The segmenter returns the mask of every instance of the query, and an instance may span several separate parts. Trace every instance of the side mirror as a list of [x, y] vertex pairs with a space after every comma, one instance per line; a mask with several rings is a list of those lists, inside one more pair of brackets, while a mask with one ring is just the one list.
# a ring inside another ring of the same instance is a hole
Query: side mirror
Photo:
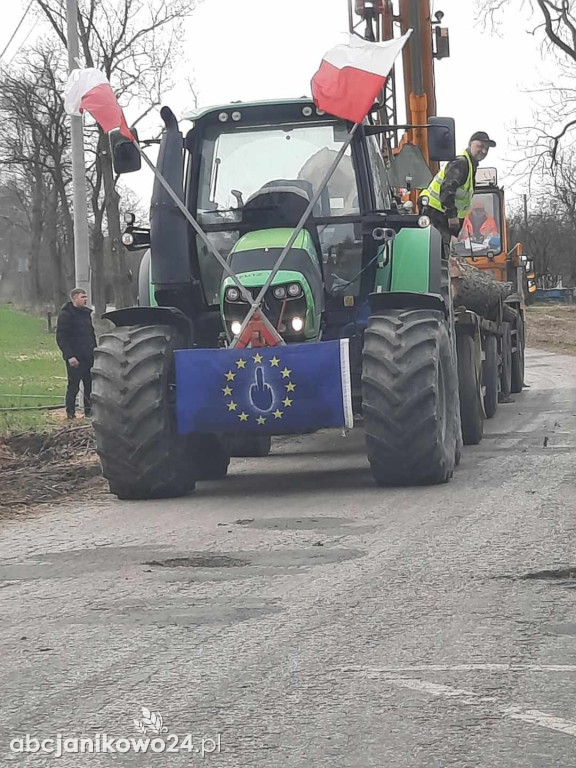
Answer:
[[456, 155], [455, 130], [455, 123], [453, 118], [434, 117], [430, 117], [428, 121], [429, 126], [428, 131], [428, 142], [429, 156], [431, 161], [451, 161]]
[[[119, 129], [114, 129], [109, 135], [114, 171], [119, 174], [134, 172], [140, 170], [142, 162], [139, 152], [133, 142], [126, 138], [121, 134]], [[138, 135], [136, 129], [132, 128], [130, 129], [138, 142]]]

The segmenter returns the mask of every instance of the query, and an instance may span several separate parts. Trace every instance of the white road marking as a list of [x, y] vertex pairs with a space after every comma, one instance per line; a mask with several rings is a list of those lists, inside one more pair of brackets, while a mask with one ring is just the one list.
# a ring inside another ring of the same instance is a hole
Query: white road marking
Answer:
[[546, 665], [524, 664], [484, 664], [437, 665], [422, 665], [391, 667], [368, 667], [356, 666], [343, 668], [342, 672], [372, 672], [380, 674], [398, 674], [418, 672], [461, 672], [490, 671], [521, 672], [525, 671], [540, 672], [576, 672], [576, 665]]
[[568, 735], [576, 737], [576, 722], [561, 718], [542, 711], [513, 705], [498, 705], [497, 697], [484, 695], [467, 689], [463, 689], [418, 679], [397, 676], [402, 673], [418, 671], [432, 672], [505, 671], [576, 672], [576, 665], [517, 665], [495, 664], [476, 664], [474, 665], [431, 665], [390, 668], [369, 668], [355, 667], [345, 668], [342, 672], [362, 673], [367, 677], [380, 677], [394, 686], [445, 698], [459, 698], [462, 704], [493, 703], [497, 712], [506, 718], [517, 720]]
[[513, 719], [535, 724], [548, 729], [564, 733], [569, 735], [576, 736], [576, 722], [563, 719], [538, 710], [525, 710], [520, 707], [509, 706], [499, 708], [502, 714]]
[[435, 696], [454, 697], [467, 697], [476, 701], [490, 701], [495, 702], [498, 700], [494, 697], [484, 697], [472, 691], [464, 689], [458, 689], [453, 687], [412, 678], [399, 678], [390, 676], [386, 678], [395, 685], [413, 690], [425, 692]]

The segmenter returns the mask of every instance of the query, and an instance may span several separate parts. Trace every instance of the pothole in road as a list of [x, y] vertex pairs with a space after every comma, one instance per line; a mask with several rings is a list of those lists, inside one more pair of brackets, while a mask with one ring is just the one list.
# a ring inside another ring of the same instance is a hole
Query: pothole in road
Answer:
[[188, 557], [182, 557], [145, 562], [144, 565], [156, 567], [165, 567], [169, 568], [178, 567], [201, 568], [221, 568], [242, 567], [250, 565], [250, 561], [223, 555], [203, 555]]
[[564, 568], [545, 570], [527, 573], [520, 578], [524, 579], [547, 580], [569, 580], [576, 579], [576, 566], [570, 566]]
[[248, 527], [263, 529], [292, 530], [305, 530], [328, 529], [338, 528], [345, 525], [349, 525], [352, 521], [346, 518], [332, 517], [325, 516], [316, 518], [306, 517], [295, 518], [291, 517], [266, 518], [256, 519], [242, 519], [235, 521], [236, 524]]

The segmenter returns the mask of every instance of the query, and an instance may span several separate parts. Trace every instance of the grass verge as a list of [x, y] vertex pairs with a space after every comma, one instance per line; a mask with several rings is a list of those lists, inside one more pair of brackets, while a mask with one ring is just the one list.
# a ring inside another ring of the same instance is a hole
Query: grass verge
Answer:
[[44, 410], [10, 410], [6, 409], [34, 408], [38, 406], [63, 406], [66, 386], [65, 364], [57, 347], [54, 334], [48, 333], [45, 320], [23, 313], [5, 305], [0, 305], [0, 434], [10, 434], [28, 429], [45, 430], [61, 423], [61, 413]]

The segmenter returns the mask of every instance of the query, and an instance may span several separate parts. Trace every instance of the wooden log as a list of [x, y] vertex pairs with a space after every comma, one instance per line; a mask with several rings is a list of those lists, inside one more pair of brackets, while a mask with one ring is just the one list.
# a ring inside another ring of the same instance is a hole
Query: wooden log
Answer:
[[505, 298], [513, 292], [513, 283], [496, 281], [487, 270], [483, 270], [471, 265], [463, 257], [452, 255], [450, 259], [450, 276], [452, 284], [453, 302], [454, 307], [462, 306], [489, 320], [499, 320], [500, 308]]

